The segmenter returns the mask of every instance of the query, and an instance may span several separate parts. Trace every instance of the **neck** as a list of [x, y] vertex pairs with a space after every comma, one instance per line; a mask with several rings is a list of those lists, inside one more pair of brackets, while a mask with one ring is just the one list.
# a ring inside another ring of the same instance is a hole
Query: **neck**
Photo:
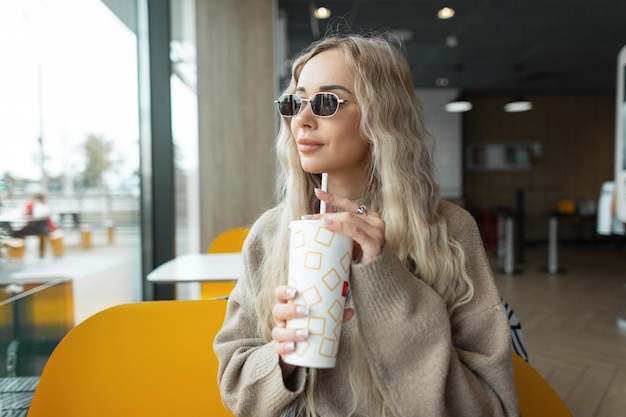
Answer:
[[356, 201], [362, 201], [366, 190], [366, 185], [363, 181], [363, 176], [359, 176], [358, 178], [347, 178], [336, 175], [329, 174], [328, 179], [328, 192], [338, 197], [347, 198]]

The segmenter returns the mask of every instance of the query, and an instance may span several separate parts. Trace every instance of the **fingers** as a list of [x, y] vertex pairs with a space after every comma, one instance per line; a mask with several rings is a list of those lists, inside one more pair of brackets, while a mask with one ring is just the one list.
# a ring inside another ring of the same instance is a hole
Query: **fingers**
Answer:
[[[362, 204], [353, 200], [346, 198], [338, 197], [333, 195], [318, 188], [315, 188], [315, 193], [318, 198], [323, 201], [330, 205], [346, 212], [355, 213], [361, 208]], [[369, 211], [358, 214], [364, 214], [377, 216], [377, 214]]]
[[294, 351], [296, 342], [303, 341], [308, 337], [308, 331], [306, 328], [302, 329], [287, 328], [287, 321], [296, 318], [306, 317], [308, 314], [308, 306], [297, 304], [292, 302], [296, 295], [295, 288], [288, 286], [281, 286], [276, 289], [274, 293], [277, 303], [273, 306], [272, 313], [276, 325], [272, 330], [272, 338], [275, 342], [277, 352], [281, 355], [285, 355]]
[[353, 258], [354, 262], [368, 262], [380, 254], [385, 241], [385, 223], [378, 213], [369, 210], [361, 204], [349, 199], [337, 197], [320, 189], [315, 189], [316, 196], [321, 200], [326, 202], [329, 206], [337, 208], [344, 211], [339, 213], [315, 214], [305, 217], [312, 219], [318, 219], [322, 218], [327, 228], [340, 232], [352, 238], [355, 243], [355, 250], [353, 253]]
[[296, 295], [296, 289], [293, 287], [285, 285], [284, 285], [277, 287], [274, 292], [274, 296], [276, 300], [282, 302], [286, 302], [294, 299]]
[[280, 327], [286, 327], [286, 322], [294, 318], [305, 317], [308, 313], [308, 306], [289, 302], [294, 300], [296, 296], [296, 289], [290, 286], [283, 285], [276, 288], [274, 295], [277, 302], [273, 307], [272, 314], [276, 325]]
[[348, 216], [340, 216], [336, 219], [330, 219], [331, 223], [326, 226], [330, 229], [338, 231], [352, 238], [355, 243], [360, 247], [360, 252], [358, 249], [354, 251], [354, 258], [355, 262], [368, 262], [380, 254], [385, 241], [385, 224], [383, 220], [379, 218], [373, 218], [364, 220], [364, 216], [354, 215]]
[[273, 307], [272, 312], [276, 325], [280, 327], [286, 327], [286, 322], [292, 319], [301, 317], [305, 317], [308, 313], [308, 306], [292, 303], [287, 303], [277, 302]]
[[355, 313], [354, 309], [352, 308], [345, 308], [344, 310], [343, 319], [343, 323], [345, 323], [352, 319], [354, 317]]
[[272, 331], [272, 337], [275, 342], [275, 348], [277, 352], [281, 355], [285, 355], [291, 353], [295, 350], [295, 343], [306, 340], [308, 337], [308, 329], [288, 329], [275, 327]]

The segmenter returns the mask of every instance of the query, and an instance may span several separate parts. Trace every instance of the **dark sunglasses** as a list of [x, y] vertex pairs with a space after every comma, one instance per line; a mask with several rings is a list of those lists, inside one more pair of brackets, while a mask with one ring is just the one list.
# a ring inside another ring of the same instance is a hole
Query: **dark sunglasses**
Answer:
[[275, 101], [279, 112], [282, 116], [289, 117], [296, 116], [303, 108], [307, 102], [310, 104], [312, 113], [316, 116], [321, 117], [329, 117], [334, 115], [338, 110], [340, 104], [346, 103], [349, 101], [339, 98], [335, 93], [327, 92], [320, 92], [307, 99], [294, 94], [286, 94], [281, 96]]

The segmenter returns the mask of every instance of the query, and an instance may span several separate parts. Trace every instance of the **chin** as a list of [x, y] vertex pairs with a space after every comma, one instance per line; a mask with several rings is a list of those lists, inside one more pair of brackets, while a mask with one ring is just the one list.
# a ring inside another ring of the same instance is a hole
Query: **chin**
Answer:
[[311, 170], [303, 168], [303, 171], [309, 174], [316, 175], [321, 175], [323, 172], [327, 172], [323, 170]]
[[324, 172], [327, 172], [327, 169], [319, 164], [314, 164], [303, 162], [302, 161], [301, 166], [302, 170], [307, 173], [312, 174], [320, 174]]

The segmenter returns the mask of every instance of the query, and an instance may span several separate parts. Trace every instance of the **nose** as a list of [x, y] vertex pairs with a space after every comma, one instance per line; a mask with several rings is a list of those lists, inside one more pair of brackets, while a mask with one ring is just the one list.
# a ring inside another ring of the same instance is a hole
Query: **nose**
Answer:
[[297, 123], [300, 126], [304, 126], [313, 127], [315, 122], [316, 118], [312, 112], [310, 104], [308, 101], [303, 101], [301, 105], [301, 109], [297, 115], [293, 117], [293, 121]]

